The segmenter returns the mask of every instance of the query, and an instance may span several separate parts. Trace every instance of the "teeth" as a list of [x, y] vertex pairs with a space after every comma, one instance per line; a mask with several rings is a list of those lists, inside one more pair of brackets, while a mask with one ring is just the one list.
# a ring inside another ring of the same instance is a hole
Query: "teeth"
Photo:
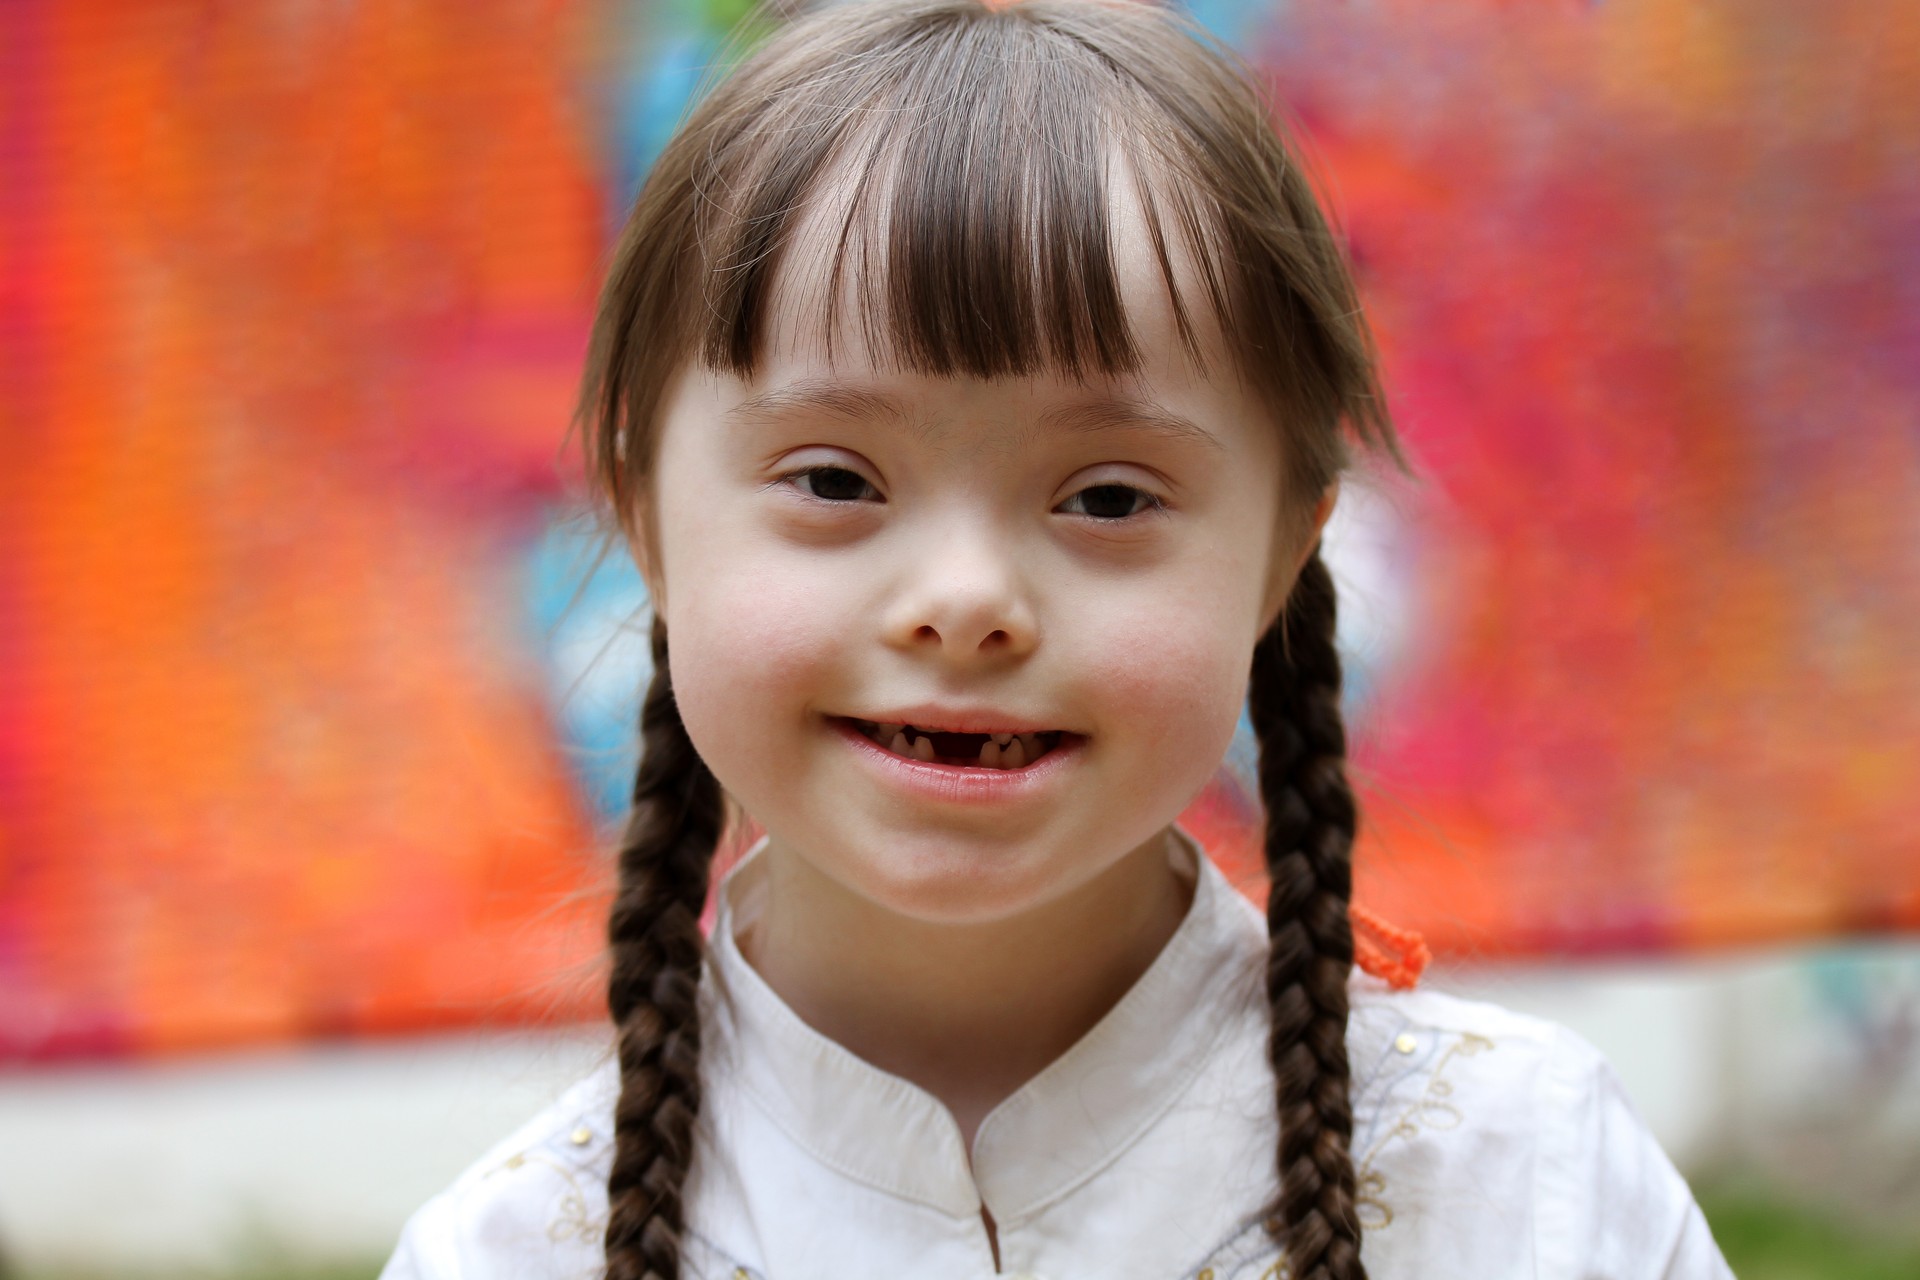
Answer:
[[[1037, 760], [1053, 747], [1055, 734], [1038, 732], [1024, 733], [995, 732], [984, 734], [977, 761], [978, 768], [1020, 769]], [[872, 739], [897, 755], [925, 762], [935, 762], [938, 758], [930, 732], [909, 724], [855, 720], [855, 724]]]

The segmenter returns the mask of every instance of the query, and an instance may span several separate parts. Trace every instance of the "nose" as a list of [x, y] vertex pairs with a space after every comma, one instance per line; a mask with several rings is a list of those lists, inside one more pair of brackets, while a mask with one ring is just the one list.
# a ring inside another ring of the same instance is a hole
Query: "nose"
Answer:
[[884, 626], [886, 641], [894, 647], [960, 662], [1022, 656], [1032, 651], [1039, 637], [1030, 581], [1020, 565], [1017, 547], [991, 529], [953, 529], [927, 529], [921, 550], [908, 566], [903, 585], [885, 611]]

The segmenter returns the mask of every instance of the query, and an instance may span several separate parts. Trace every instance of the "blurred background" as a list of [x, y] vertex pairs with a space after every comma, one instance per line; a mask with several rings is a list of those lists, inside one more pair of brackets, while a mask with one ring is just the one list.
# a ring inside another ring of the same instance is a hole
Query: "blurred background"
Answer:
[[[374, 1274], [408, 1212], [602, 1055], [598, 955], [609, 841], [632, 769], [646, 602], [630, 563], [602, 551], [566, 431], [595, 289], [625, 204], [746, 7], [734, 0], [7, 0], [0, 4], [0, 1271], [19, 1277]], [[1331, 530], [1365, 814], [1358, 899], [1434, 947], [1428, 983], [1558, 1018], [1599, 1043], [1698, 1192], [1742, 1276], [1920, 1277], [1920, 13], [1905, 0], [1191, 0], [1191, 12], [1255, 64], [1298, 120], [1352, 245], [1419, 480], [1360, 477]], [[1245, 744], [1187, 820], [1256, 894]]]

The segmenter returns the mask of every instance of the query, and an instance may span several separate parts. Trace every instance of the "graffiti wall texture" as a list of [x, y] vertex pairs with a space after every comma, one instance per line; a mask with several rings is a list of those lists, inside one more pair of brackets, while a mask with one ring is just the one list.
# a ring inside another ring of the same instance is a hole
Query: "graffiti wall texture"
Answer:
[[[596, 560], [565, 435], [597, 275], [624, 202], [669, 132], [741, 4], [258, 3], [14, 0], [0, 19], [0, 1057], [143, 1053], [240, 1041], [593, 1015], [607, 830], [631, 774], [640, 592], [630, 566]], [[1894, 0], [1555, 0], [1521, 5], [1480, 0], [1212, 1], [1192, 10], [1259, 65], [1303, 127], [1348, 228], [1420, 478], [1354, 485], [1333, 533], [1367, 826], [1359, 856], [1361, 898], [1451, 955], [1647, 951], [1920, 927], [1920, 111], [1920, 8]], [[1250, 881], [1247, 791], [1229, 770], [1190, 817]]]

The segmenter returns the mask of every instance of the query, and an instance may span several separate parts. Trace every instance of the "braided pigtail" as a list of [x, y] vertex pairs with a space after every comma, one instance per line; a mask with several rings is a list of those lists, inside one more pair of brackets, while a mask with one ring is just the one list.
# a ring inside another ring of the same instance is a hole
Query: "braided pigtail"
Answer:
[[1340, 708], [1341, 668], [1335, 646], [1336, 601], [1332, 579], [1316, 548], [1296, 582], [1283, 617], [1258, 643], [1253, 658], [1248, 712], [1260, 744], [1260, 784], [1266, 811], [1265, 859], [1270, 878], [1268, 989], [1271, 1017], [1269, 1053], [1275, 1076], [1279, 1123], [1279, 1196], [1267, 1218], [1268, 1231], [1284, 1246], [1293, 1280], [1364, 1280], [1351, 1153], [1352, 1115], [1346, 1036], [1354, 945], [1348, 914], [1356, 807], [1344, 770], [1346, 739]]
[[617, 888], [609, 926], [611, 965], [608, 1006], [616, 1029], [621, 1085], [614, 1121], [615, 1138], [605, 1242], [606, 1280], [678, 1280], [683, 1213], [682, 1190], [689, 1168], [699, 1102], [700, 1025], [696, 997], [704, 950], [699, 921], [708, 892], [711, 862], [724, 820], [720, 784], [693, 748], [675, 702], [669, 670], [665, 626], [656, 616], [652, 633], [654, 673], [641, 713], [642, 753], [635, 781], [631, 814], [619, 854]]

